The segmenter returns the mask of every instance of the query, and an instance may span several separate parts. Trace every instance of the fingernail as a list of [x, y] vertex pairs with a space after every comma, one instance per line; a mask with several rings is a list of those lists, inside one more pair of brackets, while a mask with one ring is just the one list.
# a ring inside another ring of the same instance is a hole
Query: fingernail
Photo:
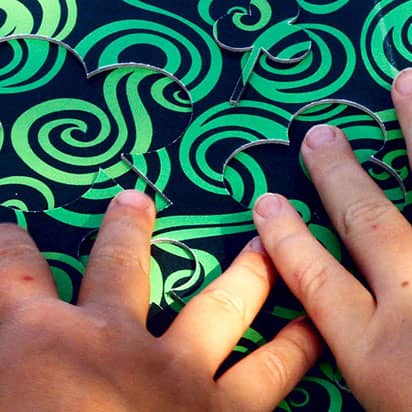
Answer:
[[266, 254], [266, 251], [260, 238], [261, 237], [255, 237], [248, 243], [245, 249], [245, 250], [249, 250], [257, 252], [262, 254]]
[[119, 205], [132, 207], [138, 209], [146, 209], [150, 207], [150, 202], [148, 197], [144, 193], [133, 190], [126, 190], [119, 193], [114, 199], [112, 203], [116, 203]]
[[311, 128], [308, 132], [305, 139], [305, 143], [308, 147], [312, 149], [316, 149], [322, 146], [326, 143], [329, 143], [335, 140], [336, 134], [336, 128], [331, 126], [325, 125], [318, 125]]
[[255, 212], [263, 218], [267, 219], [276, 216], [279, 212], [281, 208], [282, 204], [280, 199], [278, 195], [272, 194], [266, 194], [261, 197], [257, 200], [255, 208]]
[[412, 94], [412, 68], [408, 68], [408, 69], [403, 70], [398, 76], [395, 81], [394, 86], [399, 94], [404, 95], [402, 96], [407, 96]]

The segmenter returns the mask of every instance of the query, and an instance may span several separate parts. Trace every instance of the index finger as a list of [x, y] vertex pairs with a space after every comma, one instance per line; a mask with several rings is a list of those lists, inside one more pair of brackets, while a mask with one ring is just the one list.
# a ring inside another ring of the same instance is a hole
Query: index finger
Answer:
[[378, 301], [387, 295], [391, 298], [402, 290], [404, 282], [412, 282], [408, 277], [409, 267], [412, 260], [412, 229], [407, 221], [376, 184], [361, 167], [355, 156], [347, 139], [341, 130], [330, 126], [317, 126], [309, 131], [302, 147], [302, 154], [311, 176], [331, 220], [355, 261], [360, 271], [366, 278]]
[[108, 306], [128, 313], [142, 324], [146, 324], [146, 318], [149, 306], [149, 275], [150, 253], [150, 241], [154, 224], [155, 214], [154, 205], [145, 194], [131, 190], [120, 193], [111, 203], [107, 211], [94, 246], [91, 253], [79, 297], [79, 305], [105, 310]]
[[257, 200], [254, 210], [254, 221], [267, 251], [272, 259], [277, 270], [296, 297], [301, 301], [310, 317], [335, 353], [343, 356], [348, 355], [353, 351], [353, 343], [364, 331], [374, 313], [375, 307], [373, 297], [353, 275], [346, 271], [313, 236], [309, 231], [306, 225], [290, 203], [283, 196], [267, 194]]

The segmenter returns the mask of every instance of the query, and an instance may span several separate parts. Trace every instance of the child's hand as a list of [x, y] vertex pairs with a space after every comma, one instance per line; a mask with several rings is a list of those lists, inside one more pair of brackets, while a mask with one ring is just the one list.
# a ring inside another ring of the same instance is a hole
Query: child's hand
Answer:
[[70, 412], [183, 411], [271, 411], [293, 388], [318, 356], [320, 349], [318, 337], [304, 319], [289, 324], [274, 340], [241, 361], [215, 381], [214, 375], [219, 366], [235, 345], [253, 319], [266, 298], [274, 280], [272, 268], [258, 238], [252, 241], [223, 275], [187, 305], [164, 336], [156, 339], [146, 331], [145, 326], [149, 303], [149, 269], [150, 241], [155, 215], [153, 204], [144, 195], [128, 191], [118, 196], [109, 207], [92, 253], [82, 286], [78, 306], [69, 305], [59, 300], [48, 266], [26, 232], [11, 225], [0, 225], [0, 411]]
[[[368, 411], [412, 411], [412, 227], [365, 173], [355, 158], [348, 142], [340, 130], [325, 126], [313, 128], [309, 133], [302, 147], [303, 157], [330, 217], [370, 287], [369, 291], [329, 255], [326, 251], [313, 237], [287, 200], [279, 196], [268, 195], [260, 199], [255, 207], [255, 222], [264, 244], [280, 274], [295, 294], [303, 303], [308, 313], [333, 351], [343, 374], [354, 393]], [[412, 151], [412, 70], [402, 72], [394, 86], [392, 94], [409, 150], [410, 160]]]

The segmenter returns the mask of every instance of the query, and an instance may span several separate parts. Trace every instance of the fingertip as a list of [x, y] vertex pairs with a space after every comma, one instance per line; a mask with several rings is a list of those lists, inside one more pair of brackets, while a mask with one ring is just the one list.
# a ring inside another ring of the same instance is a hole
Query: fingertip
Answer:
[[150, 215], [155, 215], [155, 207], [153, 202], [151, 198], [144, 193], [134, 190], [124, 190], [116, 195], [111, 202], [109, 206], [108, 211], [116, 207], [122, 207], [131, 208], [138, 211], [150, 213]]
[[343, 148], [351, 149], [349, 142], [344, 132], [340, 128], [333, 126], [325, 124], [321, 124], [313, 127], [307, 132], [301, 148], [302, 154], [307, 157], [310, 157], [310, 155], [318, 152], [331, 149], [336, 151], [336, 146], [339, 145], [341, 150]]
[[325, 347], [324, 342], [320, 334], [310, 318], [306, 315], [303, 315], [293, 320], [282, 330], [278, 336], [282, 337], [284, 335], [302, 349], [302, 352], [305, 353], [308, 364], [309, 367], [314, 364], [322, 353]]
[[412, 68], [407, 68], [402, 70], [394, 80], [392, 87], [392, 94], [395, 99], [398, 97], [402, 98], [412, 96]]
[[241, 253], [250, 252], [250, 251], [259, 253], [260, 254], [266, 256], [267, 254], [263, 244], [259, 236], [258, 236], [249, 241], [249, 242], [244, 248]]
[[266, 193], [258, 198], [254, 206], [254, 216], [259, 219], [264, 220], [270, 219], [275, 217], [280, 214], [284, 205], [287, 200], [285, 197], [279, 194], [270, 193]]
[[301, 153], [305, 164], [315, 184], [317, 179], [328, 174], [330, 169], [339, 162], [346, 161], [357, 161], [348, 138], [342, 130], [336, 127], [327, 125], [317, 125], [310, 129], [307, 133], [301, 147]]
[[311, 128], [307, 133], [303, 142], [303, 149], [315, 150], [325, 145], [332, 144], [335, 140], [337, 136], [338, 129], [332, 126], [323, 124], [321, 125], [317, 125]]

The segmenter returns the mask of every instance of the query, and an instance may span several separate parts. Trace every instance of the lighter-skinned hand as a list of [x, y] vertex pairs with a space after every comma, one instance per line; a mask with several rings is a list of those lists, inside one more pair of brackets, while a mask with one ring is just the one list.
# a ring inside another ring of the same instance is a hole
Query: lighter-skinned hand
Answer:
[[[302, 146], [303, 158], [330, 218], [366, 280], [370, 289], [365, 288], [357, 279], [337, 262], [314, 238], [287, 200], [281, 196], [268, 194], [258, 200], [254, 210], [255, 222], [263, 242], [279, 273], [300, 301], [330, 347], [347, 382], [355, 395], [368, 411], [412, 411], [412, 229], [410, 224], [369, 177], [357, 161], [345, 136], [339, 129], [327, 126], [317, 126], [309, 131]], [[406, 141], [410, 160], [412, 156], [412, 69], [401, 72], [394, 84], [392, 96]]]
[[213, 379], [217, 370], [246, 330], [265, 300], [274, 281], [272, 265], [258, 238], [251, 241], [227, 271], [188, 304], [163, 336], [157, 339], [147, 332], [145, 325], [149, 306], [149, 276], [150, 242], [155, 216], [154, 204], [144, 194], [126, 190], [111, 202], [91, 254], [76, 307], [59, 300], [49, 267], [26, 232], [12, 225], [0, 225], [0, 411], [15, 412], [54, 412], [58, 411], [83, 412], [219, 411], [254, 412], [271, 411], [293, 388], [318, 357], [321, 347], [318, 336], [305, 319], [296, 320], [287, 326], [271, 341], [233, 366], [217, 379]]

